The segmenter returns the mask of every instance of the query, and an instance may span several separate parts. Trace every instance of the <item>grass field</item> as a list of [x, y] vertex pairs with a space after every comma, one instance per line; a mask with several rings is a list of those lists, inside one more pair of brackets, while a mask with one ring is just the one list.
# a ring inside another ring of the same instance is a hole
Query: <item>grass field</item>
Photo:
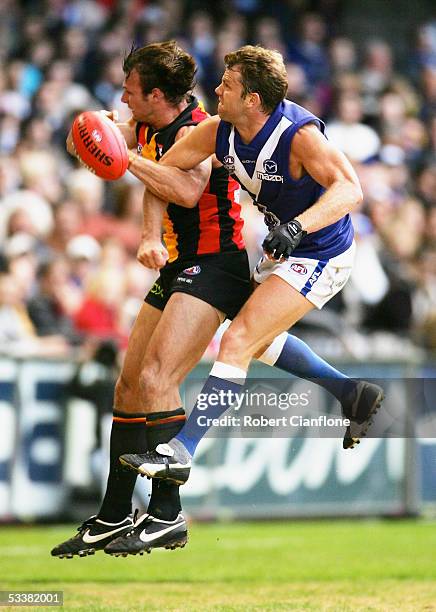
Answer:
[[158, 550], [142, 557], [112, 558], [102, 553], [84, 559], [62, 560], [49, 557], [50, 548], [73, 533], [74, 527], [1, 527], [0, 532], [0, 590], [64, 590], [64, 610], [103, 611], [149, 610], [155, 611], [266, 610], [354, 611], [358, 610], [397, 611], [436, 611], [436, 524], [429, 522], [399, 521], [312, 521], [307, 522], [287, 522], [192, 525], [190, 542], [185, 549], [173, 551]]

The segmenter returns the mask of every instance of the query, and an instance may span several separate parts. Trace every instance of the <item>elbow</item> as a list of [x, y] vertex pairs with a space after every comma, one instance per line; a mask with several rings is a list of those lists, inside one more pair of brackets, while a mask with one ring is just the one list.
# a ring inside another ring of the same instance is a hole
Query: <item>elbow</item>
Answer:
[[185, 201], [184, 206], [187, 208], [194, 208], [198, 203], [199, 198], [195, 197], [196, 198], [191, 198], [185, 199]]
[[363, 200], [363, 194], [359, 181], [354, 181], [348, 180], [344, 183], [342, 183], [343, 195], [344, 199], [343, 201], [347, 212], [352, 212], [362, 204]]
[[197, 189], [186, 189], [183, 194], [179, 202], [182, 205], [187, 208], [193, 208], [197, 205], [200, 198], [202, 194], [202, 190], [200, 193]]
[[354, 189], [353, 208], [358, 207], [363, 203], [363, 194], [362, 189], [359, 183], [352, 184]]

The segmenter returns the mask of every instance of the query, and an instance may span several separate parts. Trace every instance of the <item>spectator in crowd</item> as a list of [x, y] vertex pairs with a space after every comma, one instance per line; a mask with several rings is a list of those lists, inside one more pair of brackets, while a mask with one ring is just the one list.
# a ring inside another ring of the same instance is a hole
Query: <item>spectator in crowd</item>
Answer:
[[29, 316], [34, 326], [37, 335], [42, 337], [53, 336], [64, 337], [69, 344], [74, 345], [81, 343], [81, 336], [75, 331], [72, 318], [80, 306], [82, 296], [79, 290], [71, 281], [69, 277], [69, 269], [66, 259], [62, 257], [43, 263], [38, 270], [38, 289], [27, 305]]
[[80, 205], [76, 202], [69, 200], [65, 200], [56, 206], [54, 213], [54, 217], [53, 228], [47, 239], [47, 244], [54, 254], [65, 254], [68, 242], [80, 233], [82, 224], [82, 215]]
[[13, 274], [2, 272], [0, 276], [0, 351], [9, 355], [19, 356], [63, 357], [68, 355], [68, 344], [63, 335], [48, 336], [43, 339], [38, 337], [28, 313], [22, 288], [17, 284]]
[[420, 113], [421, 117], [424, 121], [430, 121], [433, 116], [436, 115], [436, 64], [431, 65], [427, 65], [422, 69], [421, 74], [422, 91], [423, 97], [423, 102]]
[[85, 234], [79, 234], [70, 239], [66, 244], [65, 251], [70, 267], [71, 277], [75, 285], [84, 291], [90, 279], [97, 271], [100, 264], [101, 250], [101, 246], [92, 236]]
[[424, 167], [418, 175], [416, 182], [416, 190], [418, 195], [422, 200], [428, 210], [430, 210], [436, 207], [436, 163], [432, 163]]
[[372, 117], [376, 117], [379, 109], [378, 102], [379, 98], [392, 82], [393, 76], [393, 55], [391, 47], [383, 40], [377, 39], [372, 39], [366, 45], [365, 52], [364, 65], [361, 74], [361, 78], [363, 89], [365, 115]]
[[351, 93], [340, 93], [337, 102], [337, 114], [334, 120], [327, 124], [327, 135], [330, 140], [349, 157], [350, 160], [356, 162], [365, 162], [376, 156], [379, 152], [380, 140], [374, 129], [362, 122], [363, 115], [362, 102], [359, 95]]
[[339, 36], [332, 39], [329, 48], [330, 69], [332, 74], [336, 76], [340, 74], [355, 73], [357, 66], [357, 51], [354, 43], [350, 38]]
[[80, 233], [91, 235], [99, 241], [111, 235], [113, 220], [111, 215], [104, 212], [105, 183], [84, 168], [78, 168], [70, 173], [68, 177], [66, 186], [68, 195], [71, 201], [79, 205], [81, 213], [82, 221], [80, 229]]
[[329, 67], [328, 58], [325, 47], [326, 35], [327, 34], [326, 25], [321, 15], [316, 13], [307, 13], [302, 16], [300, 24], [300, 31], [296, 41], [290, 44], [288, 52], [288, 56], [290, 60], [301, 65], [305, 72], [309, 81], [316, 84], [325, 79], [329, 72]]
[[116, 267], [107, 267], [98, 271], [91, 277], [85, 290], [84, 300], [74, 316], [75, 329], [84, 334], [104, 340], [112, 340], [117, 342], [120, 348], [127, 347], [128, 330], [122, 328], [121, 313], [121, 308], [125, 295], [125, 280], [123, 272]]

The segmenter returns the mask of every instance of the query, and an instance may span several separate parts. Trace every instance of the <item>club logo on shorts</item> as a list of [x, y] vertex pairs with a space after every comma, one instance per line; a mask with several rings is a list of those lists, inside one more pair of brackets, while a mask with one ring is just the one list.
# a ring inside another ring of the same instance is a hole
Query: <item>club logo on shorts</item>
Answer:
[[234, 173], [235, 171], [235, 161], [234, 157], [230, 155], [226, 155], [223, 160], [223, 164], [226, 169], [229, 173]]
[[199, 274], [201, 271], [201, 267], [198, 265], [196, 265], [189, 268], [183, 270], [184, 273], [191, 276]]
[[299, 274], [303, 275], [307, 274], [307, 269], [303, 264], [295, 262], [291, 264], [290, 269]]
[[98, 143], [100, 143], [102, 140], [102, 134], [96, 129], [94, 129], [91, 134], [92, 138]]

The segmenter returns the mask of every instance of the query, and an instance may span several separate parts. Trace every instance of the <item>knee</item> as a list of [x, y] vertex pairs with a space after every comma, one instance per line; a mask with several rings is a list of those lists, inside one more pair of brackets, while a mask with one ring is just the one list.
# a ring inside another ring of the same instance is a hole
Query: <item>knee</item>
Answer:
[[135, 390], [134, 385], [131, 384], [128, 379], [123, 376], [121, 373], [115, 384], [114, 397], [114, 408], [121, 410], [126, 406], [130, 405], [132, 396], [135, 395]]
[[139, 386], [140, 390], [143, 395], [148, 396], [156, 394], [162, 386], [162, 382], [160, 372], [157, 364], [152, 362], [148, 362], [143, 365], [141, 372], [139, 376]]
[[220, 353], [223, 355], [236, 357], [240, 356], [247, 351], [248, 345], [248, 336], [247, 331], [244, 326], [241, 325], [233, 328], [229, 326], [228, 330], [223, 335], [220, 346]]

